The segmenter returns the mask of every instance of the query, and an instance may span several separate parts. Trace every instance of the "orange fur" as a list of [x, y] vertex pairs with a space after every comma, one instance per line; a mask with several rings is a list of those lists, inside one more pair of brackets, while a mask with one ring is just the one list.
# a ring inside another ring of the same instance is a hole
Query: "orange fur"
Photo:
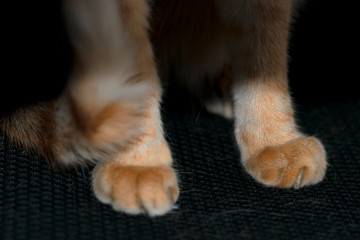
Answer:
[[144, 211], [151, 216], [161, 215], [170, 210], [178, 197], [179, 192], [177, 184], [176, 176], [172, 168], [168, 166], [156, 166], [152, 167], [132, 166], [123, 166], [116, 163], [110, 163], [103, 166], [98, 166], [93, 175], [94, 180], [93, 187], [96, 195], [103, 203], [111, 203], [116, 210], [120, 210], [130, 214], [138, 214]]
[[[326, 153], [320, 141], [313, 137], [304, 136], [296, 127], [287, 81], [287, 52], [288, 30], [295, 1], [289, 0], [243, 0], [153, 1], [151, 5], [145, 0], [64, 0], [64, 14], [70, 38], [75, 54], [75, 66], [64, 91], [59, 98], [50, 103], [42, 103], [19, 110], [0, 121], [2, 131], [28, 149], [36, 149], [52, 163], [79, 164], [91, 160], [97, 164], [92, 176], [94, 193], [100, 201], [112, 204], [114, 209], [133, 214], [145, 211], [152, 216], [163, 214], [170, 210], [179, 193], [176, 175], [172, 167], [172, 156], [163, 135], [160, 113], [161, 86], [157, 71], [164, 82], [170, 82], [170, 73], [175, 73], [175, 81], [185, 86], [205, 104], [213, 107], [214, 111], [225, 113], [230, 117], [228, 98], [232, 93], [233, 99], [232, 105], [235, 121], [235, 134], [241, 153], [241, 160], [247, 172], [259, 182], [269, 186], [286, 187], [299, 187], [317, 183], [323, 179], [326, 168]], [[158, 65], [156, 70], [155, 58]]]
[[54, 117], [52, 113], [54, 108], [54, 103], [52, 102], [29, 106], [19, 109], [9, 115], [5, 116], [0, 119], [0, 130], [8, 136], [10, 141], [15, 143], [20, 146], [22, 146], [29, 150], [36, 152], [46, 158], [51, 165], [55, 166], [51, 160], [54, 158], [53, 146], [54, 142]]
[[[147, 120], [142, 128], [143, 135], [134, 142], [126, 149], [113, 156], [111, 160], [105, 162], [97, 167], [93, 176], [94, 185], [93, 186], [95, 193], [100, 200], [106, 203], [111, 203], [114, 209], [124, 211], [131, 214], [136, 214], [144, 210], [151, 216], [160, 215], [170, 210], [173, 203], [177, 200], [178, 194], [178, 189], [175, 172], [171, 167], [172, 159], [169, 148], [163, 136], [157, 103], [152, 105], [148, 114]], [[104, 191], [105, 187], [109, 189]]]
[[[246, 169], [257, 181], [271, 186], [286, 187], [298, 187], [319, 182], [323, 178], [326, 167], [326, 156], [323, 146], [317, 139], [305, 137], [297, 129], [291, 104], [291, 100], [287, 87], [287, 77], [286, 54], [292, 2], [283, 0], [267, 2], [259, 0], [257, 1], [239, 1], [237, 7], [241, 8], [238, 15], [230, 15], [226, 22], [233, 45], [231, 45], [233, 66], [235, 70], [234, 77], [234, 89], [235, 132], [242, 156], [242, 161]], [[235, 6], [233, 1], [228, 1], [229, 6], [225, 4], [221, 6], [222, 11], [229, 11], [228, 7]]]
[[297, 187], [318, 183], [324, 177], [326, 162], [326, 154], [324, 149], [320, 142], [315, 137], [300, 137], [285, 143], [285, 144], [267, 147], [249, 159], [245, 166], [247, 171], [256, 179], [260, 182], [269, 186], [286, 187], [292, 187], [295, 183], [299, 175], [299, 171], [304, 171], [299, 183]]

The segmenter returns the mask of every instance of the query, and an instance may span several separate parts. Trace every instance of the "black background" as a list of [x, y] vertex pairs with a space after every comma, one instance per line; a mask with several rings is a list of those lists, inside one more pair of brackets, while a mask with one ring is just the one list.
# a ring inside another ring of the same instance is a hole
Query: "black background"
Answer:
[[349, 1], [343, 1], [307, 0], [300, 10], [292, 28], [292, 35], [289, 47], [289, 77], [292, 91], [293, 91], [297, 100], [303, 102], [318, 102], [339, 101], [350, 99], [358, 98], [359, 94], [357, 83], [359, 82], [358, 71], [359, 64], [358, 37], [359, 27], [358, 8]]

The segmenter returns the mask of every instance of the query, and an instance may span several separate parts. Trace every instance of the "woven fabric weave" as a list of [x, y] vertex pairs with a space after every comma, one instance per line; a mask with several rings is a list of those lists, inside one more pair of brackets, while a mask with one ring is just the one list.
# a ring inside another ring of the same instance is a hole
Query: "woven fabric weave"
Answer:
[[175, 161], [175, 165], [180, 177], [181, 194], [174, 210], [165, 216], [154, 218], [143, 216], [129, 216], [112, 210], [110, 206], [99, 203], [91, 192], [90, 169], [85, 171], [60, 173], [54, 173], [39, 157], [11, 145], [4, 136], [0, 139], [0, 239], [50, 239], [55, 240], [70, 239], [201, 239], [360, 239], [360, 101], [356, 100], [339, 103], [331, 103], [312, 106], [301, 105], [297, 107], [299, 124], [305, 132], [312, 135], [316, 134], [325, 144], [328, 154], [329, 165], [325, 180], [316, 186], [306, 187], [299, 190], [267, 188], [256, 183], [242, 168], [239, 161], [240, 155], [234, 142], [232, 122], [221, 117], [203, 111], [197, 112], [166, 111], [163, 117], [166, 136], [172, 150]]

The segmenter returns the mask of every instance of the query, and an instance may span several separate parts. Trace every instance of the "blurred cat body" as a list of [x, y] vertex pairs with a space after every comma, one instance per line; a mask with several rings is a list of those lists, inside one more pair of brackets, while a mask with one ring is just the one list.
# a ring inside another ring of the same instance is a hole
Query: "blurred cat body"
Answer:
[[268, 186], [296, 188], [317, 183], [323, 179], [326, 167], [326, 154], [320, 140], [306, 136], [297, 129], [287, 83], [287, 46], [291, 17], [297, 2], [289, 0], [225, 0], [170, 1], [158, 0], [149, 1], [141, 0], [64, 0], [64, 13], [67, 28], [75, 54], [75, 64], [65, 89], [58, 99], [19, 109], [1, 120], [2, 131], [13, 141], [30, 150], [35, 150], [46, 158], [52, 166], [62, 165], [97, 164], [93, 173], [93, 187], [95, 194], [100, 201], [110, 204], [117, 210], [132, 214], [145, 212], [152, 216], [160, 215], [169, 211], [179, 195], [177, 179], [172, 163], [171, 153], [163, 135], [160, 113], [162, 87], [175, 82], [187, 89], [211, 110], [234, 118], [236, 139], [241, 151], [241, 161], [247, 172], [257, 181]]

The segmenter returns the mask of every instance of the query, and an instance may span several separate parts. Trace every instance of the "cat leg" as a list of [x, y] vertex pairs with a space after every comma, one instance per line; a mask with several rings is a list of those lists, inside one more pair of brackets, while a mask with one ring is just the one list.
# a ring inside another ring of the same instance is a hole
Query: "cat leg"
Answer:
[[[63, 0], [64, 17], [70, 41], [73, 47], [75, 62], [72, 73], [61, 96], [48, 102], [35, 103], [29, 106], [24, 106], [0, 118], [0, 128], [9, 138], [13, 142], [29, 150], [34, 151], [46, 158], [53, 167], [64, 166], [84, 165], [88, 163], [106, 159], [117, 149], [126, 147], [132, 139], [139, 135], [138, 126], [142, 124], [146, 104], [153, 93], [151, 89], [153, 84], [149, 81], [141, 81], [154, 72], [154, 68], [150, 63], [148, 67], [146, 59], [135, 55], [129, 46], [137, 47], [145, 37], [139, 34], [130, 39], [125, 33], [124, 27], [132, 28], [137, 24], [146, 26], [147, 22], [141, 16], [142, 9], [137, 9], [138, 18], [124, 26], [120, 23], [127, 17], [119, 14], [120, 1], [114, 0], [105, 1], [95, 0]], [[149, 49], [143, 56], [151, 55]], [[51, 74], [48, 81], [53, 81]]]
[[119, 210], [131, 214], [138, 214], [144, 212], [151, 216], [161, 215], [169, 211], [178, 197], [179, 193], [176, 175], [171, 165], [172, 161], [171, 153], [163, 135], [160, 118], [158, 102], [154, 100], [148, 112], [147, 120], [142, 128], [144, 134], [137, 139], [134, 143], [105, 162], [97, 164], [93, 174], [93, 188], [96, 196], [101, 202], [111, 204], [115, 210]]
[[318, 183], [324, 178], [326, 167], [326, 154], [323, 146], [317, 138], [306, 136], [298, 130], [294, 120], [294, 114], [288, 89], [287, 76], [287, 45], [291, 6], [291, 1], [269, 1], [265, 0], [253, 1], [244, 1], [229, 1], [225, 4], [219, 5], [227, 25], [230, 43], [230, 52], [232, 56], [234, 75], [233, 93], [234, 99], [235, 127], [235, 134], [241, 153], [241, 160], [247, 172], [259, 182], [268, 186], [299, 188], [303, 186]]
[[144, 211], [151, 216], [161, 215], [169, 211], [178, 197], [179, 193], [176, 174], [172, 166], [172, 158], [168, 145], [164, 138], [159, 109], [161, 93], [160, 83], [157, 74], [147, 31], [148, 27], [147, 17], [149, 9], [145, 0], [111, 0], [107, 1], [93, 0], [69, 0], [64, 3], [72, 42], [77, 52], [78, 64], [75, 73], [70, 81], [63, 101], [70, 103], [64, 106], [71, 106], [69, 110], [87, 138], [92, 143], [111, 153], [106, 155], [109, 159], [99, 158], [92, 176], [94, 195], [102, 202], [112, 204], [113, 208], [131, 214], [138, 214]]

